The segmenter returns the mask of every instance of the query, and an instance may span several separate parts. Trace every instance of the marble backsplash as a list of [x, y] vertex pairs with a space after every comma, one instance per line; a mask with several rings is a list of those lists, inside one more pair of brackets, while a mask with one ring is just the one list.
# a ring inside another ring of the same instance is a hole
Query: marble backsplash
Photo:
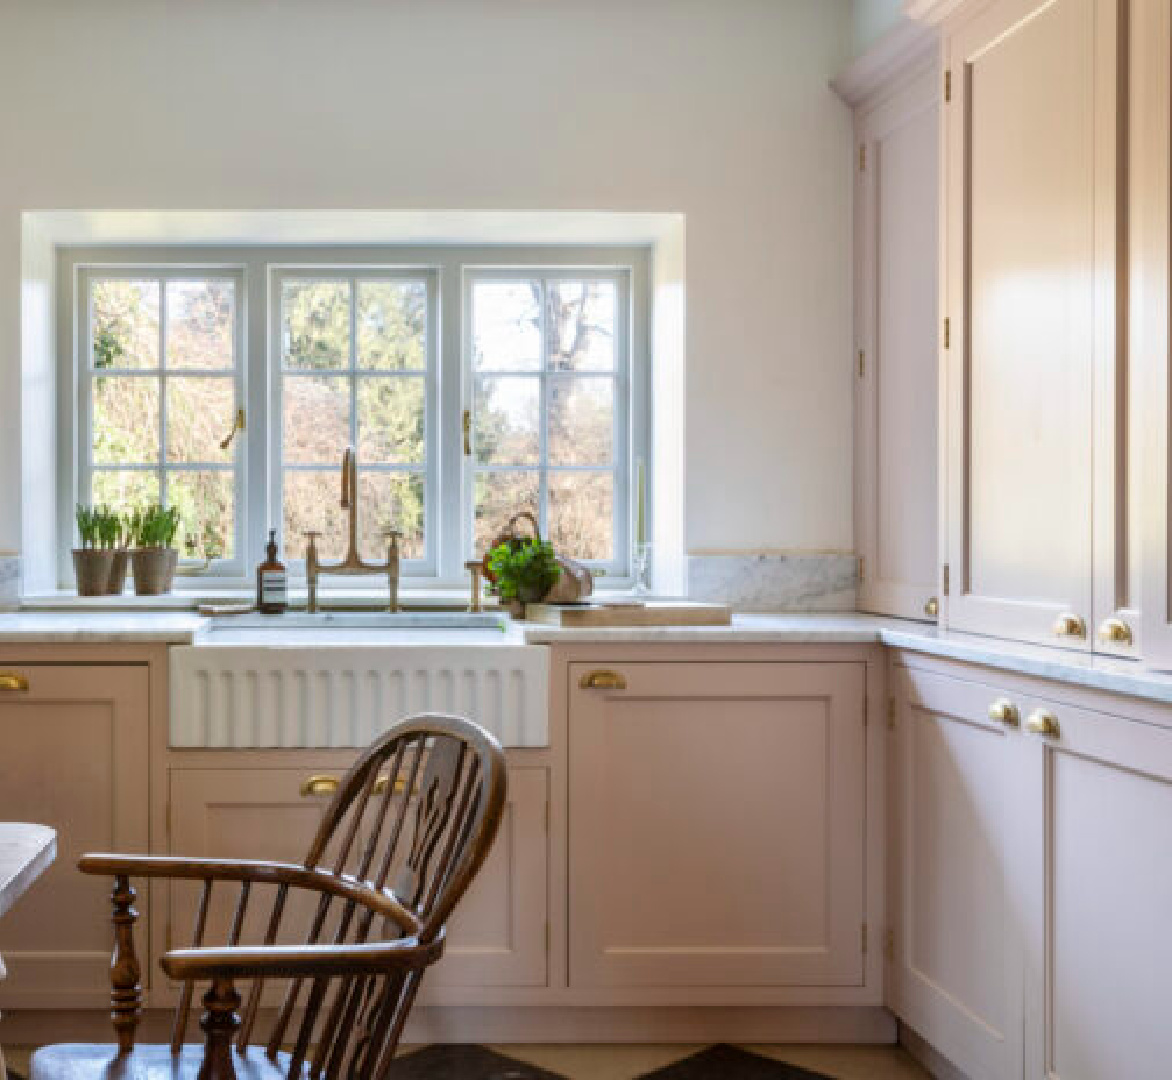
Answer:
[[0, 610], [9, 609], [15, 609], [19, 607], [21, 591], [21, 568], [19, 556], [11, 555], [0, 555]]
[[729, 603], [736, 612], [839, 612], [856, 610], [857, 559], [851, 554], [816, 553], [812, 554], [741, 554], [695, 555], [687, 557], [688, 596], [693, 600]]

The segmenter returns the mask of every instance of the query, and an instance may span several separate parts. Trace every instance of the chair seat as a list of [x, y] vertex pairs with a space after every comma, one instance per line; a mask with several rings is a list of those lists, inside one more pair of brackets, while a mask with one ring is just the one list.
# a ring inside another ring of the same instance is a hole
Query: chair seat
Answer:
[[[29, 1080], [160, 1080], [195, 1080], [203, 1060], [204, 1048], [202, 1044], [184, 1045], [179, 1055], [172, 1055], [169, 1044], [149, 1044], [136, 1046], [130, 1054], [120, 1057], [115, 1044], [57, 1044], [38, 1049], [31, 1058]], [[276, 1062], [271, 1061], [260, 1047], [250, 1047], [244, 1052], [233, 1052], [232, 1058], [238, 1080], [284, 1080], [290, 1063], [288, 1054], [279, 1054]]]

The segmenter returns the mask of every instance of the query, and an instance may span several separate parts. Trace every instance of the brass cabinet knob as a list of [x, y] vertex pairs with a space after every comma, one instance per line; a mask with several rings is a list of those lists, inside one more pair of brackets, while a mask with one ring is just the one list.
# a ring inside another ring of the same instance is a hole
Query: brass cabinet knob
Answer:
[[937, 597], [932, 597], [923, 605], [923, 612], [927, 617], [936, 618], [939, 614], [939, 605]]
[[1018, 707], [1009, 699], [1002, 697], [991, 703], [988, 709], [989, 719], [1010, 726], [1018, 726], [1020, 722], [1020, 713]]
[[1057, 636], [1080, 638], [1085, 638], [1087, 633], [1085, 620], [1079, 615], [1072, 613], [1064, 613], [1055, 620], [1053, 627], [1053, 633]]
[[306, 797], [332, 796], [336, 793], [340, 785], [340, 781], [338, 777], [326, 774], [316, 774], [308, 777], [302, 782], [300, 789], [301, 796]]
[[0, 692], [27, 692], [30, 687], [28, 678], [20, 674], [12, 672], [4, 672], [0, 674]]
[[1126, 622], [1116, 617], [1110, 617], [1103, 621], [1098, 630], [1098, 636], [1101, 642], [1127, 645], [1133, 644], [1133, 632]]
[[579, 681], [579, 688], [584, 689], [607, 690], [624, 690], [628, 687], [625, 677], [616, 672], [608, 670], [596, 670], [583, 675]]
[[1060, 735], [1060, 726], [1057, 718], [1054, 713], [1046, 709], [1037, 709], [1030, 714], [1025, 727], [1031, 733], [1056, 738]]

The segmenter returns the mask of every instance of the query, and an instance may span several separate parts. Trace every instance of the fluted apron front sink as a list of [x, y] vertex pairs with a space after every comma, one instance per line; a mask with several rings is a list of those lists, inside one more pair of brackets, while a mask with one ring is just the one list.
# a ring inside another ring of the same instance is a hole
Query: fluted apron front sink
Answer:
[[548, 746], [548, 650], [518, 643], [499, 616], [450, 613], [361, 614], [327, 613], [313, 616], [241, 617], [212, 621], [192, 645], [170, 649], [170, 746], [177, 748], [356, 748], [365, 746], [398, 719], [413, 713], [431, 711], [466, 715], [489, 730], [508, 747]]

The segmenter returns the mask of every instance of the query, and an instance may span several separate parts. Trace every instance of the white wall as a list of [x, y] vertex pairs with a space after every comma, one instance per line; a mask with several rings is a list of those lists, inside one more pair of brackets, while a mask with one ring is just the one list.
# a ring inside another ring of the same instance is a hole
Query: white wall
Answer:
[[686, 540], [691, 550], [850, 549], [850, 131], [848, 114], [826, 83], [847, 56], [850, 0], [250, 0], [54, 0], [50, 3], [0, 0], [0, 425], [0, 550], [20, 545], [19, 349], [21, 211], [70, 209], [475, 209], [676, 211], [686, 215], [687, 269]]
[[863, 53], [903, 19], [903, 0], [852, 0], [851, 53], [856, 57]]

